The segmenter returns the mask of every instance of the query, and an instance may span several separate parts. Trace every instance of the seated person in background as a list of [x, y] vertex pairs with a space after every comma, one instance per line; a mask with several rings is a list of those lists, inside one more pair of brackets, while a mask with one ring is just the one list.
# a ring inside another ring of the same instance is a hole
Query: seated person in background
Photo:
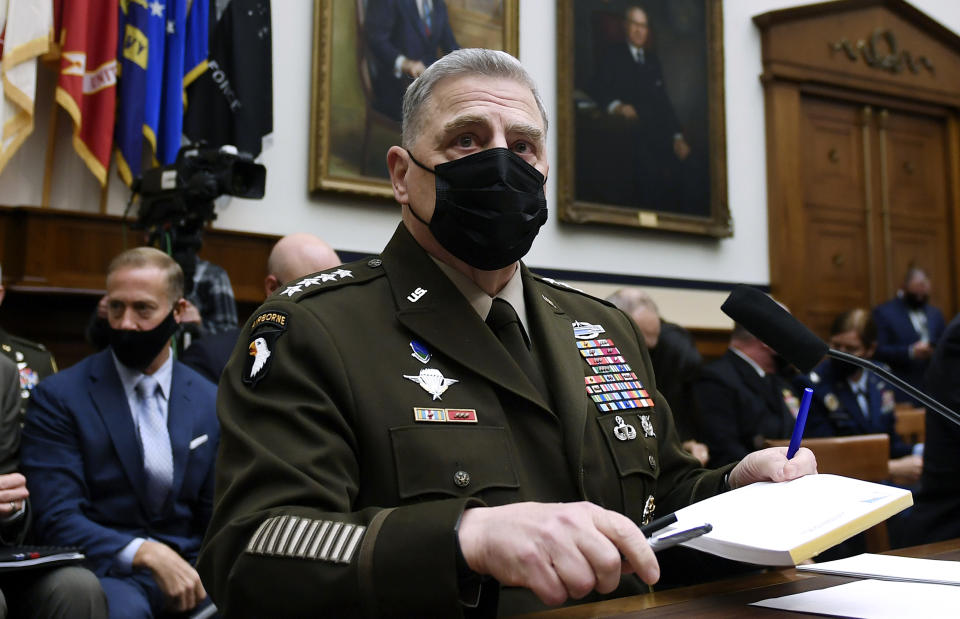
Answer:
[[201, 336], [219, 333], [239, 327], [235, 299], [229, 276], [224, 268], [195, 256], [196, 263], [193, 275], [193, 284], [191, 292], [186, 297], [187, 303], [184, 314], [183, 322], [195, 324], [199, 327]]
[[23, 432], [23, 466], [36, 512], [37, 539], [44, 544], [83, 546], [90, 567], [95, 571], [107, 596], [112, 617], [152, 617], [164, 610], [187, 611], [200, 605], [207, 595], [193, 566], [212, 508], [214, 465], [219, 436], [215, 408], [216, 386], [171, 357], [170, 338], [176, 333], [184, 308], [182, 270], [169, 256], [153, 248], [143, 247], [125, 251], [110, 263], [106, 280], [110, 346], [41, 383], [32, 398]]
[[[784, 449], [759, 451], [735, 465], [707, 472], [680, 447], [668, 407], [659, 392], [638, 329], [624, 313], [575, 289], [535, 276], [520, 262], [547, 216], [543, 186], [548, 171], [545, 112], [531, 77], [512, 55], [494, 50], [466, 49], [452, 52], [431, 65], [404, 94], [403, 147], [391, 146], [386, 157], [402, 221], [381, 255], [344, 265], [329, 275], [294, 280], [269, 299], [247, 323], [218, 388], [223, 441], [217, 464], [216, 507], [197, 567], [226, 616], [460, 616], [475, 609], [479, 615], [512, 614], [591, 596], [642, 592], [659, 578], [659, 564], [638, 526], [699, 499], [760, 480], [782, 481], [816, 471], [809, 449], [787, 462]], [[588, 397], [609, 392], [628, 397], [611, 409], [608, 397]], [[247, 356], [249, 345], [270, 355]]]
[[[925, 270], [913, 267], [907, 271], [903, 284], [896, 297], [874, 308], [872, 313], [877, 329], [877, 343], [876, 360], [887, 363], [896, 375], [916, 387], [924, 390], [924, 376], [935, 348], [944, 330], [944, 320], [941, 311], [929, 303], [931, 284]], [[897, 400], [913, 401], [905, 394], [896, 389]]]
[[[890, 455], [889, 468], [891, 479], [896, 485], [909, 486], [919, 481], [922, 468], [922, 457], [914, 454], [914, 446], [907, 444], [894, 430], [894, 390], [879, 377], [854, 365], [833, 359], [826, 359], [808, 375], [814, 395], [807, 424], [808, 436], [839, 436], [880, 433], [890, 436]], [[830, 332], [830, 345], [833, 349], [870, 360], [876, 349], [876, 327], [868, 310], [858, 308], [839, 315], [833, 322]]]
[[[928, 410], [926, 414], [925, 441], [923, 456], [923, 470], [920, 483], [920, 489], [915, 496], [915, 505], [911, 520], [911, 529], [917, 537], [911, 543], [928, 543], [960, 537], [960, 439], [960, 427], [934, 411]], [[958, 314], [946, 329], [934, 354], [926, 378], [929, 395], [954, 411], [960, 411], [960, 314]]]
[[[39, 381], [57, 372], [57, 368], [53, 355], [41, 344], [10, 334], [0, 327], [0, 354], [5, 356], [15, 363], [19, 377], [19, 387], [18, 392], [21, 398], [20, 410], [21, 420], [31, 393]], [[0, 304], [2, 304], [5, 294], [5, 288], [2, 282], [2, 265], [0, 265]]]
[[764, 439], [785, 439], [791, 436], [798, 405], [796, 394], [790, 384], [777, 373], [778, 366], [776, 353], [739, 324], [735, 324], [731, 335], [729, 348], [721, 358], [704, 366], [694, 386], [694, 395], [703, 438], [709, 450], [711, 466], [718, 466], [741, 459], [747, 454], [763, 447]]
[[[265, 295], [268, 297], [287, 282], [340, 265], [341, 261], [332, 247], [321, 239], [311, 234], [297, 233], [282, 238], [275, 244], [268, 258], [267, 267], [268, 274], [265, 278], [264, 285]], [[214, 383], [218, 383], [223, 369], [226, 364], [235, 345], [239, 330], [236, 326], [223, 332], [206, 336], [193, 342], [180, 357], [181, 361], [199, 372]]]
[[[79, 566], [42, 567], [0, 572], [0, 617], [16, 619], [30, 617], [41, 619], [54, 618], [107, 618], [106, 598], [95, 575], [88, 570]], [[27, 536], [31, 518], [31, 510], [25, 477], [17, 472], [20, 441], [20, 383], [17, 368], [12, 361], [0, 355], [0, 548], [22, 544]]]
[[623, 288], [606, 299], [630, 316], [641, 330], [650, 355], [659, 390], [670, 405], [683, 448], [699, 460], [704, 467], [709, 459], [709, 451], [706, 445], [695, 438], [699, 433], [696, 417], [696, 407], [692, 395], [693, 385], [700, 371], [702, 359], [689, 333], [683, 327], [666, 321], [661, 318], [656, 304], [647, 292], [637, 289]]

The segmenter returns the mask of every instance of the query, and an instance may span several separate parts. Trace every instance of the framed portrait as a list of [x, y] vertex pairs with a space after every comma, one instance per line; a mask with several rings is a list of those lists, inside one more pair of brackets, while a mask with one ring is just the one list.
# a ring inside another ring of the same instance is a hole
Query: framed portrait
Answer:
[[315, 0], [312, 82], [311, 135], [309, 190], [333, 190], [388, 197], [392, 195], [386, 163], [386, 150], [400, 141], [400, 105], [403, 92], [414, 76], [442, 55], [454, 49], [468, 47], [483, 47], [503, 50], [514, 55], [518, 54], [518, 22], [519, 0]]
[[721, 0], [557, 0], [558, 58], [559, 211], [561, 220], [576, 223], [604, 223], [723, 237], [732, 235], [732, 224], [727, 203]]

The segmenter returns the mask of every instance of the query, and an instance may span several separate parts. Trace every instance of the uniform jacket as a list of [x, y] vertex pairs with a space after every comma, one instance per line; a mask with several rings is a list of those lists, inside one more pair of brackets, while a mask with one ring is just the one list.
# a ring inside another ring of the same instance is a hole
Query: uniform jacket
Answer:
[[[923, 457], [923, 470], [911, 527], [925, 536], [914, 541], [918, 543], [934, 542], [960, 536], [960, 433], [960, 427], [935, 412], [928, 410], [926, 416], [925, 442]], [[960, 314], [953, 319], [940, 341], [926, 376], [929, 394], [947, 407], [955, 411], [960, 410], [960, 326]]]
[[174, 462], [174, 478], [170, 496], [160, 516], [151, 518], [146, 507], [146, 480], [137, 430], [109, 348], [91, 356], [47, 380], [36, 389], [29, 407], [22, 442], [22, 469], [27, 478], [35, 513], [35, 528], [42, 544], [83, 546], [92, 570], [102, 576], [112, 567], [115, 554], [136, 537], [154, 538], [172, 547], [186, 558], [195, 557], [211, 511], [213, 491], [213, 468], [219, 435], [215, 413], [215, 386], [184, 365], [174, 361], [168, 412], [168, 423]]
[[778, 384], [776, 390], [766, 378], [760, 376], [752, 366], [728, 349], [722, 357], [704, 367], [696, 384], [695, 393], [703, 438], [709, 449], [711, 466], [716, 466], [739, 460], [749, 453], [763, 447], [763, 439], [781, 439], [790, 437], [794, 420], [784, 401], [783, 389], [790, 390], [789, 385], [775, 378]]
[[[19, 374], [14, 362], [0, 355], [0, 474], [8, 474], [18, 471], [20, 439], [20, 408], [21, 404]], [[6, 545], [22, 542], [27, 530], [30, 518], [25, 514], [9, 522], [5, 521], [0, 522], [0, 544]], [[29, 499], [24, 503], [29, 511]]]
[[[270, 298], [247, 324], [221, 380], [218, 407], [223, 435], [218, 464], [214, 515], [197, 568], [218, 606], [231, 616], [350, 615], [457, 616], [463, 611], [458, 598], [454, 527], [465, 507], [529, 501], [569, 501], [586, 499], [642, 521], [721, 491], [726, 470], [704, 472], [679, 446], [668, 407], [658, 394], [641, 337], [629, 317], [605, 303], [522, 270], [531, 339], [553, 397], [546, 403], [469, 303], [401, 225], [382, 255], [299, 280]], [[576, 320], [605, 328], [597, 337], [612, 339], [656, 405], [604, 414], [587, 395], [585, 378], [594, 374], [580, 353], [572, 326]], [[501, 613], [537, 607], [528, 591], [504, 588], [499, 592]], [[476, 423], [414, 421], [418, 409], [458, 409]], [[457, 381], [435, 398], [411, 378], [427, 369]], [[638, 433], [633, 440], [619, 441], [613, 431], [618, 416]], [[255, 355], [266, 343], [271, 354], [257, 371]], [[497, 593], [496, 583], [486, 583], [483, 591]], [[642, 416], [651, 424], [647, 437]]]
[[449, 22], [445, 0], [432, 0], [431, 30], [428, 37], [415, 0], [370, 0], [367, 8], [365, 26], [367, 44], [371, 53], [374, 108], [399, 122], [401, 115], [401, 100], [404, 91], [412, 80], [404, 74], [396, 79], [394, 71], [396, 58], [400, 55], [412, 60], [418, 60], [428, 67], [439, 58], [438, 50], [448, 53], [459, 48]]
[[811, 384], [814, 394], [805, 436], [840, 436], [879, 433], [887, 434], [890, 438], [890, 458], [898, 458], [910, 454], [913, 450], [894, 430], [895, 423], [894, 410], [895, 403], [894, 390], [884, 381], [873, 373], [867, 372], [866, 394], [869, 416], [863, 414], [856, 396], [845, 377], [838, 377], [834, 370], [834, 361], [826, 360], [813, 370]]
[[[872, 314], [878, 330], [876, 358], [888, 364], [895, 373], [912, 385], [923, 388], [923, 378], [929, 364], [929, 360], [914, 360], [909, 358], [909, 347], [920, 339], [909, 317], [909, 308], [901, 297], [897, 297], [874, 308]], [[945, 324], [942, 314], [939, 310], [928, 303], [924, 308], [931, 345], [936, 346], [944, 330]]]
[[25, 411], [31, 392], [41, 380], [57, 372], [57, 368], [53, 356], [43, 345], [10, 334], [0, 328], [0, 352], [12, 360], [16, 365], [19, 372], [21, 403], [21, 413]]

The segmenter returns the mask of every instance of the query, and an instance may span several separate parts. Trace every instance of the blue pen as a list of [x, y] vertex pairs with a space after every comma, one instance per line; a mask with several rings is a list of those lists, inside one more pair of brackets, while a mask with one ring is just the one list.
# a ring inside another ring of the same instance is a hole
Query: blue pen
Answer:
[[800, 406], [787, 453], [787, 459], [792, 459], [799, 449], [812, 399], [813, 392], [811, 388], [807, 387], [804, 390]]

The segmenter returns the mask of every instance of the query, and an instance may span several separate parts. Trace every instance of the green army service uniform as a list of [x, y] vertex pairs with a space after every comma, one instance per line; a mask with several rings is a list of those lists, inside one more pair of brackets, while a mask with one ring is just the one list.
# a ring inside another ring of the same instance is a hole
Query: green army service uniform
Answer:
[[[221, 381], [218, 405], [222, 434], [217, 470], [214, 513], [197, 566], [207, 589], [226, 616], [459, 616], [465, 609], [459, 599], [454, 526], [465, 508], [529, 501], [550, 502], [587, 500], [643, 522], [720, 492], [730, 467], [706, 472], [680, 448], [669, 408], [656, 391], [649, 358], [633, 321], [610, 305], [520, 268], [533, 348], [539, 355], [552, 402], [545, 401], [463, 295], [401, 225], [380, 257], [345, 265], [296, 281], [270, 298], [247, 323]], [[498, 594], [500, 614], [543, 608], [530, 591], [486, 582], [481, 592], [485, 601]], [[629, 384], [618, 397], [593, 388], [601, 375]], [[611, 401], [629, 391], [645, 406], [617, 410]], [[645, 590], [635, 576], [626, 576], [620, 594]], [[597, 343], [602, 366], [582, 352]]]
[[25, 411], [32, 391], [41, 380], [57, 372], [56, 364], [53, 355], [43, 345], [10, 334], [4, 330], [0, 328], [0, 352], [16, 363], [20, 378], [21, 420]]

